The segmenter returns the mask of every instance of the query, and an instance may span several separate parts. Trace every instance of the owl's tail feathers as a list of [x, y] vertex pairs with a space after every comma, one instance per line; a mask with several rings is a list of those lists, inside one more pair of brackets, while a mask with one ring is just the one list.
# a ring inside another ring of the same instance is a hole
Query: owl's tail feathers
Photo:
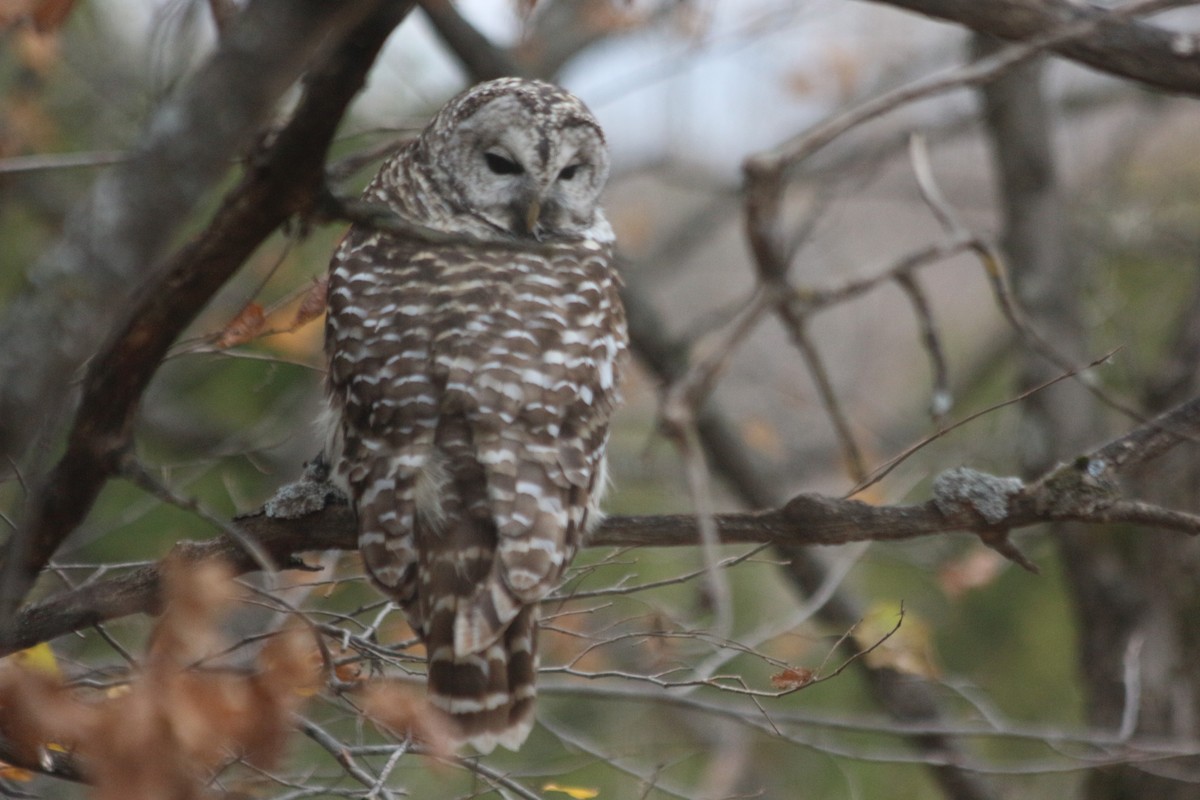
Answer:
[[526, 606], [520, 610], [499, 638], [479, 652], [456, 657], [452, 643], [429, 644], [428, 692], [431, 703], [449, 715], [456, 743], [468, 743], [481, 753], [491, 752], [497, 744], [516, 751], [526, 739], [534, 724], [537, 623], [536, 606]]

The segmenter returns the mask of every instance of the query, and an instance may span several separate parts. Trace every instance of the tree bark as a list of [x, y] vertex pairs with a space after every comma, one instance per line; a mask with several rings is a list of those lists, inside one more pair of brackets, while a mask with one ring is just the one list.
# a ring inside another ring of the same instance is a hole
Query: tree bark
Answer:
[[[1196, 541], [1129, 536], [1136, 529], [1090, 530], [1078, 525], [1058, 524], [1055, 528], [1068, 589], [1076, 614], [1079, 669], [1086, 696], [1088, 721], [1098, 728], [1193, 739], [1196, 735], [1200, 678], [1188, 665], [1200, 658], [1200, 642], [1192, 631], [1200, 597], [1192, 577], [1199, 564]], [[1082, 354], [1088, 336], [1080, 318], [1084, 271], [1070, 240], [1068, 215], [1057, 177], [1049, 109], [1040, 85], [1042, 63], [1027, 64], [980, 90], [995, 160], [1004, 220], [1003, 242], [1016, 291], [1032, 325], [1063, 352]], [[1078, 388], [1058, 387], [1033, 396], [1024, 406], [1020, 460], [1025, 474], [1035, 474], [1069, 455], [1096, 427], [1094, 418], [1081, 410], [1095, 407]], [[1195, 796], [1195, 784], [1153, 773], [1170, 774], [1171, 765], [1160, 764], [1152, 768], [1124, 764], [1089, 771], [1082, 795], [1090, 800], [1114, 800], [1149, 797], [1181, 800]], [[1180, 493], [1179, 488], [1196, 486], [1195, 453], [1188, 452], [1180, 463], [1141, 470], [1144, 479], [1130, 484], [1140, 497], [1151, 497], [1179, 508], [1196, 506], [1191, 491]], [[1037, 384], [1055, 369], [1036, 355], [1022, 355], [1020, 379], [1023, 387]], [[975, 51], [989, 53], [999, 45], [994, 39], [977, 36]], [[1177, 383], [1172, 398], [1194, 389], [1190, 380]]]
[[[1189, 95], [1200, 95], [1200, 43], [1195, 35], [1178, 33], [1144, 22], [1129, 19], [1094, 5], [1063, 0], [874, 0], [878, 3], [904, 9], [963, 26], [980, 33], [1011, 41], [1029, 40], [1063, 25], [1093, 19], [1098, 23], [1095, 32], [1052, 46], [1052, 52], [1098, 70], [1137, 81], [1145, 85]], [[1187, 6], [1195, 4], [1195, 0], [1182, 0], [1164, 6]]]

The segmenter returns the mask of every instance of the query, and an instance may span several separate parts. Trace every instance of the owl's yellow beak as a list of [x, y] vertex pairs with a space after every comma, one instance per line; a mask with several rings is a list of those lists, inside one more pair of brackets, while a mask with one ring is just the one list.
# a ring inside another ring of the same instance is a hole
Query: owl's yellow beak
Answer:
[[540, 218], [541, 210], [541, 203], [539, 198], [535, 197], [530, 200], [526, 210], [525, 219], [526, 231], [536, 236], [538, 223]]

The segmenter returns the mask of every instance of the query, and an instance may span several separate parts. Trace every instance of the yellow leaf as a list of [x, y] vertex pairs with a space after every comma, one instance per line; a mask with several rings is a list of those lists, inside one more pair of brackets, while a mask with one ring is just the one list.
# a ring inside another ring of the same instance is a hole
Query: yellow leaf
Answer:
[[43, 642], [27, 649], [15, 653], [10, 657], [14, 663], [26, 670], [54, 678], [61, 678], [61, 673], [54, 654], [48, 643]]
[[4, 763], [0, 761], [0, 779], [10, 780], [20, 782], [28, 782], [32, 780], [34, 776], [31, 771]]
[[930, 678], [937, 678], [941, 674], [935, 659], [932, 630], [928, 624], [909, 609], [904, 610], [902, 623], [897, 629], [897, 622], [901, 619], [896, 604], [881, 601], [872, 605], [854, 631], [852, 636], [860, 649], [865, 650], [872, 648], [865, 656], [866, 662], [873, 667], [888, 667], [900, 672]]
[[548, 783], [542, 786], [542, 791], [563, 793], [576, 800], [590, 800], [599, 796], [599, 790], [579, 787], [561, 785], [554, 783]]

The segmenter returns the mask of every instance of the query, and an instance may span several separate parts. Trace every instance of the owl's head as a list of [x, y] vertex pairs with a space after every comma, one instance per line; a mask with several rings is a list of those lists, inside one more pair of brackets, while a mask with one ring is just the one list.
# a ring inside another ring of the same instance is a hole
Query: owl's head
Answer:
[[500, 234], [551, 241], [592, 235], [608, 227], [597, 204], [609, 172], [609, 157], [603, 133], [592, 113], [573, 95], [547, 82], [505, 78], [476, 85], [448, 102], [426, 128], [418, 145], [442, 196], [448, 199], [456, 213], [472, 215]]

